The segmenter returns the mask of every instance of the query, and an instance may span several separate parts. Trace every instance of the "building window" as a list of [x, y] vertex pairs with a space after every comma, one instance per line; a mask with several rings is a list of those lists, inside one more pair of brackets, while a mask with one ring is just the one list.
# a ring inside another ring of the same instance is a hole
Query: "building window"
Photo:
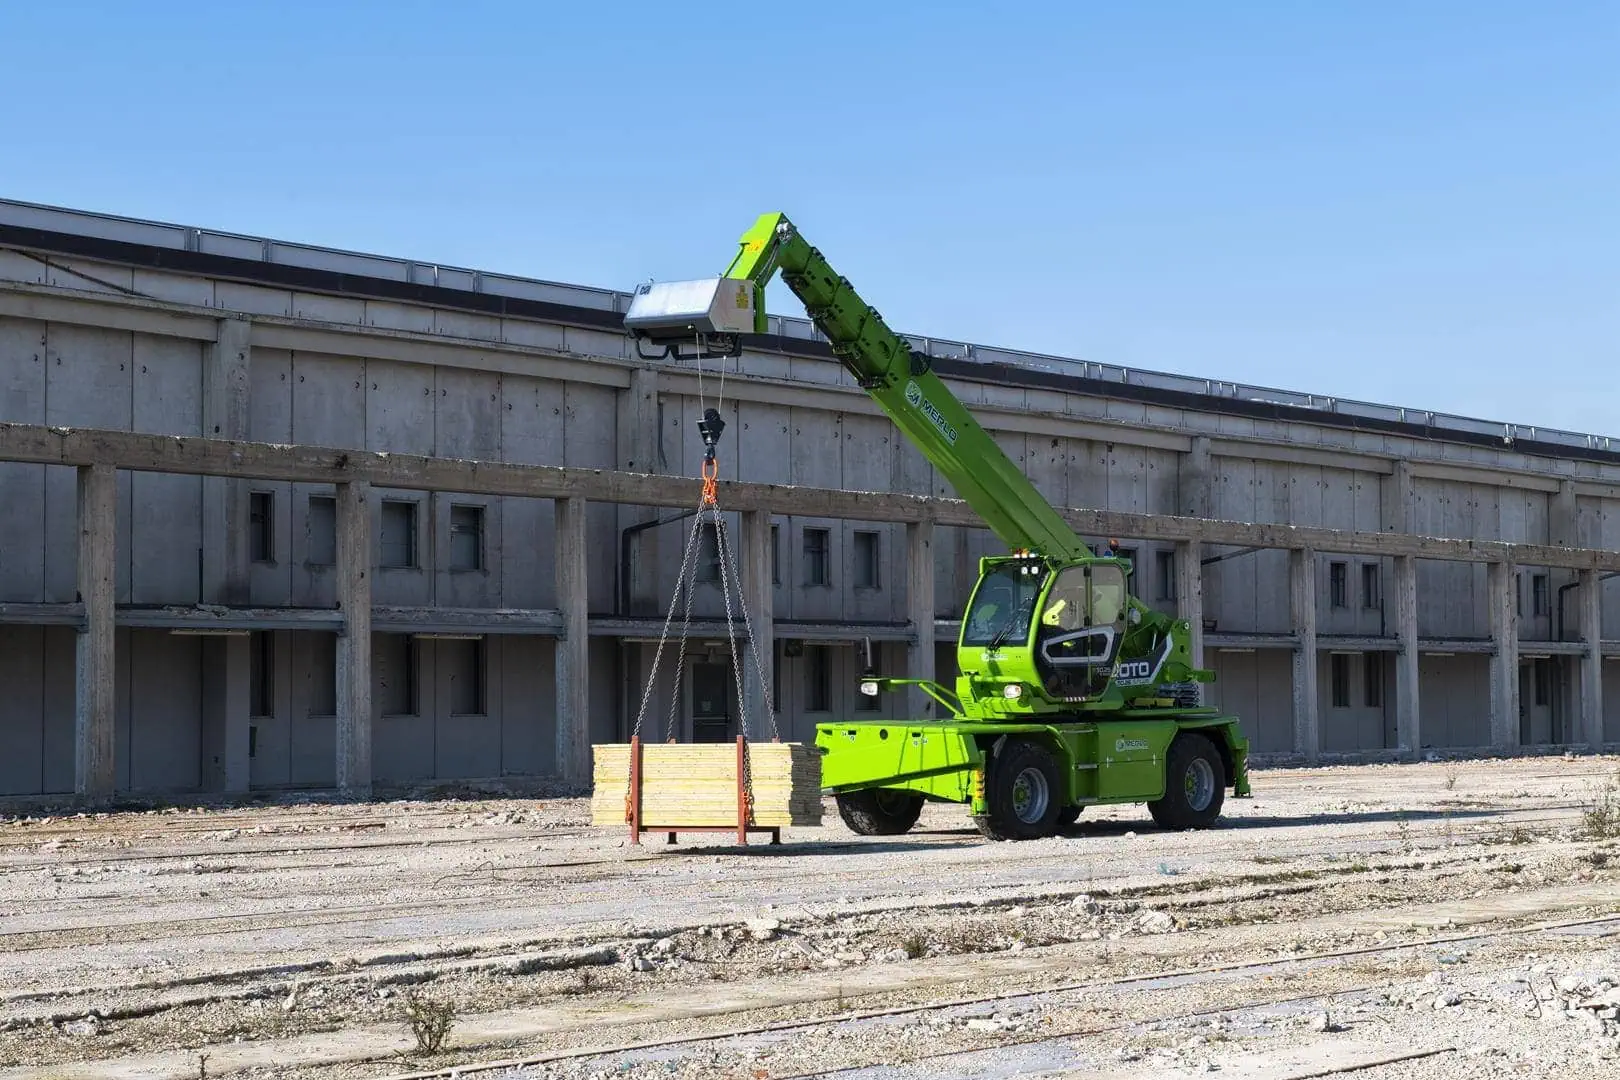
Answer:
[[1532, 612], [1534, 617], [1542, 617], [1550, 614], [1550, 582], [1548, 573], [1537, 573], [1532, 576]]
[[486, 675], [487, 669], [484, 638], [472, 640], [446, 640], [439, 642], [438, 659], [450, 680], [450, 712], [452, 716], [486, 716]]
[[770, 552], [772, 581], [773, 585], [781, 585], [780, 562], [780, 527], [774, 523], [770, 529], [770, 540], [771, 548]]
[[830, 534], [827, 528], [805, 528], [803, 539], [805, 566], [804, 584], [808, 586], [826, 586], [830, 584], [829, 565], [829, 548]]
[[1366, 706], [1370, 708], [1382, 708], [1384, 703], [1384, 657], [1382, 653], [1370, 652], [1364, 654], [1364, 693]]
[[271, 632], [257, 631], [250, 634], [250, 717], [255, 718], [267, 718], [275, 715], [274, 673], [274, 640]]
[[1362, 564], [1362, 607], [1370, 609], [1375, 609], [1381, 607], [1381, 583], [1380, 566], [1375, 563]]
[[413, 501], [384, 500], [381, 505], [381, 566], [385, 568], [417, 568], [416, 526], [417, 522], [417, 503]]
[[274, 495], [269, 492], [250, 492], [250, 546], [251, 560], [256, 563], [274, 563]]
[[1523, 577], [1522, 573], [1516, 573], [1514, 581], [1515, 603], [1515, 614], [1521, 618], [1523, 615]]
[[1331, 705], [1336, 708], [1347, 708], [1350, 704], [1350, 694], [1349, 655], [1335, 653], [1330, 655], [1331, 679]]
[[721, 560], [718, 530], [712, 522], [706, 522], [699, 525], [699, 549], [695, 571], [696, 580], [707, 582], [717, 582], [721, 580]]
[[1348, 563], [1336, 561], [1330, 564], [1330, 606], [1335, 609], [1348, 607]]
[[879, 532], [862, 530], [854, 532], [854, 587], [864, 589], [880, 589], [880, 536]]
[[1534, 704], [1539, 707], [1550, 705], [1552, 663], [1550, 659], [1536, 659], [1533, 664]]
[[419, 648], [417, 639], [407, 634], [378, 634], [373, 660], [377, 670], [379, 709], [382, 716], [414, 716], [418, 714], [418, 670]]
[[333, 566], [336, 561], [336, 499], [330, 496], [311, 496], [308, 501], [306, 528], [307, 549], [306, 562], [312, 566]]
[[1175, 601], [1177, 597], [1175, 552], [1170, 550], [1161, 550], [1156, 552], [1156, 559], [1158, 582], [1158, 599], [1162, 601]]
[[452, 505], [450, 527], [450, 569], [458, 571], [480, 571], [484, 569], [484, 529], [485, 507], [477, 505]]
[[1125, 548], [1121, 547], [1116, 553], [1117, 557], [1128, 562], [1131, 567], [1129, 573], [1130, 577], [1134, 579], [1137, 568], [1136, 562], [1137, 556], [1137, 552], [1135, 548]]
[[830, 647], [823, 645], [809, 645], [804, 651], [806, 674], [806, 712], [817, 713], [830, 711]]

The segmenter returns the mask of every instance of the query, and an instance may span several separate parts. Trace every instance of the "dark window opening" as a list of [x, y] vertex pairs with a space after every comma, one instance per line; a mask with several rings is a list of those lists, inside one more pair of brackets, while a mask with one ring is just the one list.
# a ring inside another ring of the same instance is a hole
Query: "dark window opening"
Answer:
[[480, 571], [485, 568], [484, 553], [484, 529], [485, 507], [477, 505], [452, 505], [450, 525], [450, 569], [457, 571]]
[[716, 527], [711, 521], [699, 525], [699, 550], [697, 556], [697, 564], [694, 571], [696, 580], [706, 582], [717, 582], [721, 580], [721, 559], [719, 533]]
[[1174, 551], [1163, 550], [1156, 552], [1158, 579], [1158, 599], [1162, 601], [1173, 601], [1177, 600], [1176, 575], [1176, 560]]
[[830, 647], [823, 645], [809, 645], [804, 652], [806, 671], [806, 711], [813, 713], [830, 711]]
[[1332, 708], [1346, 708], [1350, 706], [1350, 690], [1349, 657], [1343, 654], [1332, 654], [1330, 658], [1331, 676], [1331, 698]]
[[830, 584], [829, 567], [829, 530], [824, 528], [806, 528], [803, 535], [805, 586], [825, 586]]
[[1364, 693], [1366, 706], [1370, 708], [1381, 708], [1384, 703], [1384, 657], [1382, 653], [1371, 652], [1364, 654]]
[[275, 715], [274, 676], [274, 640], [272, 632], [256, 631], [250, 635], [250, 715], [255, 718], [267, 718]]
[[862, 589], [880, 589], [880, 534], [874, 531], [855, 531], [854, 536], [854, 587]]
[[1533, 616], [1540, 617], [1550, 614], [1550, 584], [1549, 575], [1545, 573], [1537, 573], [1532, 576], [1532, 610]]
[[1375, 609], [1381, 606], [1381, 567], [1375, 563], [1362, 564], [1362, 607], [1370, 609]]
[[1330, 606], [1336, 609], [1348, 607], [1348, 563], [1338, 561], [1330, 563]]
[[254, 563], [274, 563], [274, 495], [268, 492], [251, 492], [250, 497], [250, 557]]

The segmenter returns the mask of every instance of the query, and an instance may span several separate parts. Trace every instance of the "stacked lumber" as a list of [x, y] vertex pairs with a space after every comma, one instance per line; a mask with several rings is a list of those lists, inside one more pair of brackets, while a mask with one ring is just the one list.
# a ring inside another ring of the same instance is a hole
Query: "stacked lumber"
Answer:
[[[735, 743], [648, 743], [641, 743], [641, 823], [651, 827], [734, 826], [737, 822], [737, 748]], [[796, 743], [747, 743], [750, 786], [753, 803], [752, 826], [819, 826], [822, 816], [820, 751], [815, 746]], [[630, 744], [598, 744], [593, 746], [592, 823], [599, 826], [625, 826], [631, 771]]]

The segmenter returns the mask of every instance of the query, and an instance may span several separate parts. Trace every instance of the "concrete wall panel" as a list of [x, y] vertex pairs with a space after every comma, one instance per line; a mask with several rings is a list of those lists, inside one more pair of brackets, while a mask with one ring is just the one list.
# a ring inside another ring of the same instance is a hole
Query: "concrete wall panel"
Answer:
[[[127, 476], [131, 495], [130, 534], [130, 601], [139, 604], [190, 604], [198, 602], [202, 559], [202, 477], [138, 473]], [[202, 344], [187, 340], [138, 334], [133, 336], [132, 430], [150, 433], [198, 436], [202, 434]]]
[[503, 679], [491, 692], [500, 702], [501, 732], [501, 775], [543, 775], [555, 771], [555, 643], [550, 639], [528, 636], [491, 637], [491, 651], [500, 651]]
[[1420, 658], [1421, 745], [1426, 748], [1478, 747], [1490, 745], [1489, 656], [1474, 654], [1436, 655], [1427, 653]]
[[120, 748], [120, 763], [127, 772], [126, 788], [133, 791], [198, 790], [201, 779], [202, 696], [202, 638], [172, 635], [164, 630], [120, 630], [122, 655], [128, 658], [126, 747]]
[[289, 717], [289, 784], [305, 787], [332, 787], [336, 781], [336, 753], [335, 688], [337, 634], [330, 632], [305, 632], [291, 633], [291, 673]]
[[[45, 506], [46, 466], [0, 462], [0, 561], [0, 602], [42, 602], [45, 598]], [[0, 422], [39, 424], [46, 423], [46, 323], [0, 317]]]
[[37, 626], [0, 626], [0, 685], [5, 691], [0, 697], [0, 745], [6, 749], [0, 756], [0, 795], [27, 795], [44, 791], [45, 731], [48, 720], [45, 709], [44, 688], [45, 656], [45, 628]]
[[1293, 726], [1291, 702], [1287, 695], [1277, 693], [1276, 688], [1290, 686], [1290, 654], [1281, 650], [1258, 650], [1251, 652], [1212, 650], [1209, 662], [1217, 674], [1216, 682], [1205, 687], [1206, 700], [1225, 711], [1236, 715], [1254, 753], [1286, 753], [1293, 751]]

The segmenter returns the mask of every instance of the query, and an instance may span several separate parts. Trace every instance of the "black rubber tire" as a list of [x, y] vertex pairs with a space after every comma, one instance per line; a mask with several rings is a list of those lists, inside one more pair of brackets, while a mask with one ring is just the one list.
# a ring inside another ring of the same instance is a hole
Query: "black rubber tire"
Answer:
[[1080, 817], [1083, 808], [1079, 806], [1071, 806], [1062, 808], [1057, 819], [1058, 828], [1069, 828], [1076, 824]]
[[864, 789], [856, 791], [840, 793], [834, 797], [842, 819], [851, 830], [860, 835], [899, 835], [909, 831], [919, 819], [924, 800], [921, 795], [894, 789]]
[[1208, 828], [1218, 819], [1224, 802], [1225, 789], [1228, 781], [1221, 755], [1209, 738], [1199, 733], [1183, 732], [1172, 743], [1166, 759], [1166, 789], [1163, 798], [1148, 803], [1153, 820], [1164, 829], [1179, 830]]
[[[1047, 837], [1055, 834], [1063, 807], [1063, 777], [1056, 758], [1043, 745], [1025, 740], [1010, 740], [993, 759], [986, 780], [986, 799], [990, 813], [974, 816], [975, 824], [986, 837], [995, 840], [1023, 840]], [[1044, 806], [1040, 815], [1022, 820], [1015, 808], [1016, 782], [1027, 773], [1033, 778], [1038, 777], [1037, 788], [1044, 787]]]

